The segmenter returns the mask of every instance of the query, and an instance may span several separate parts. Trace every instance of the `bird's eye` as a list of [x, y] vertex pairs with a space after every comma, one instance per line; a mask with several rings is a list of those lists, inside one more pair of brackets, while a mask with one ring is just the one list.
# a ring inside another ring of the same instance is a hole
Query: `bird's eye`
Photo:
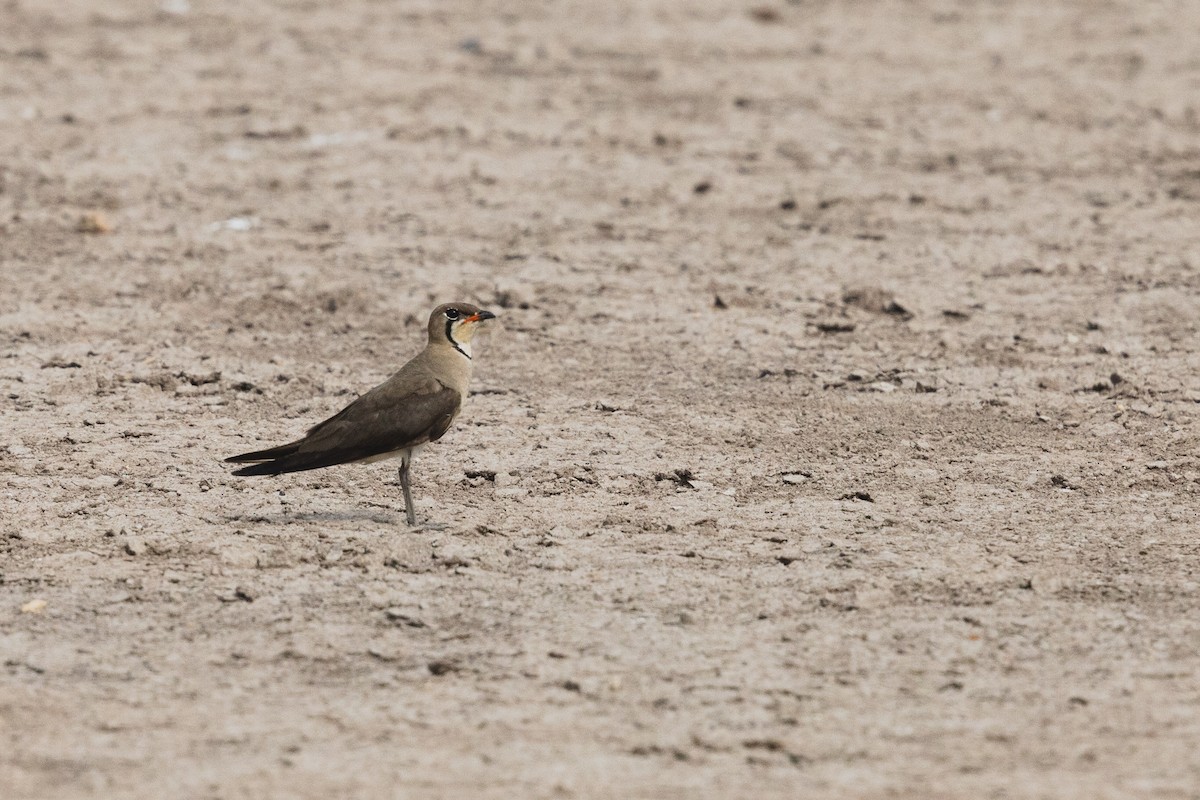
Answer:
[[444, 312], [447, 319], [451, 320], [455, 320], [460, 317], [460, 313], [457, 309], [451, 308]]

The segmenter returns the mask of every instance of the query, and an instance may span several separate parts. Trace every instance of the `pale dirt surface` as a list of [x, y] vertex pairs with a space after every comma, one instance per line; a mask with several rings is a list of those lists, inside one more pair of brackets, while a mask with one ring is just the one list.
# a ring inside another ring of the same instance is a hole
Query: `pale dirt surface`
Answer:
[[[1200, 5], [1193, 2], [397, 3], [65, 2], [6, 0], [0, 6], [0, 781], [3, 798], [1200, 797], [1199, 459]], [[456, 298], [487, 304], [503, 317], [476, 357], [475, 393], [455, 428], [414, 466], [418, 514], [442, 528], [406, 529], [394, 469], [385, 464], [255, 480], [232, 479], [222, 457], [291, 438], [385, 377], [418, 349], [431, 305]]]

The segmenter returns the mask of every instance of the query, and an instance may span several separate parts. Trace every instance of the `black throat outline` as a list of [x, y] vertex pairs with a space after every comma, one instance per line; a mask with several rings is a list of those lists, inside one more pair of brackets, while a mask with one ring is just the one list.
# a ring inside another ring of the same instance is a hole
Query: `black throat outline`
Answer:
[[447, 319], [445, 333], [446, 331], [446, 336], [452, 347], [469, 360], [472, 360], [472, 357], [462, 349], [452, 335], [453, 320]]

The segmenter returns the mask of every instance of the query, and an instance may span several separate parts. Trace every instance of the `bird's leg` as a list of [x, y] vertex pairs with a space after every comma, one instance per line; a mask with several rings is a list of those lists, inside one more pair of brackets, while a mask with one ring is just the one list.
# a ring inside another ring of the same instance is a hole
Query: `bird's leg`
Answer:
[[411, 527], [416, 527], [416, 521], [410, 487], [410, 457], [402, 457], [401, 465], [399, 468], [399, 478], [405, 502], [405, 507], [408, 525]]

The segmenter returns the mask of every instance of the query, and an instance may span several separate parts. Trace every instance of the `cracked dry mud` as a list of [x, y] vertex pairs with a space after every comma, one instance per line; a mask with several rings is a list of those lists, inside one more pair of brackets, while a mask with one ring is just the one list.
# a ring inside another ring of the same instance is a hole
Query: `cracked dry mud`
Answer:
[[[14, 2], [0, 9], [0, 781], [5, 798], [142, 797], [1196, 797], [1200, 778], [1200, 618], [1197, 614], [1200, 223], [1200, 5], [1188, 2], [426, 3]], [[415, 463], [417, 512], [442, 528], [407, 530], [392, 467], [349, 467], [272, 479], [231, 479], [222, 457], [294, 436], [384, 378], [419, 348], [428, 309], [451, 298], [486, 303], [502, 317], [478, 355], [473, 396], [455, 428]]]

